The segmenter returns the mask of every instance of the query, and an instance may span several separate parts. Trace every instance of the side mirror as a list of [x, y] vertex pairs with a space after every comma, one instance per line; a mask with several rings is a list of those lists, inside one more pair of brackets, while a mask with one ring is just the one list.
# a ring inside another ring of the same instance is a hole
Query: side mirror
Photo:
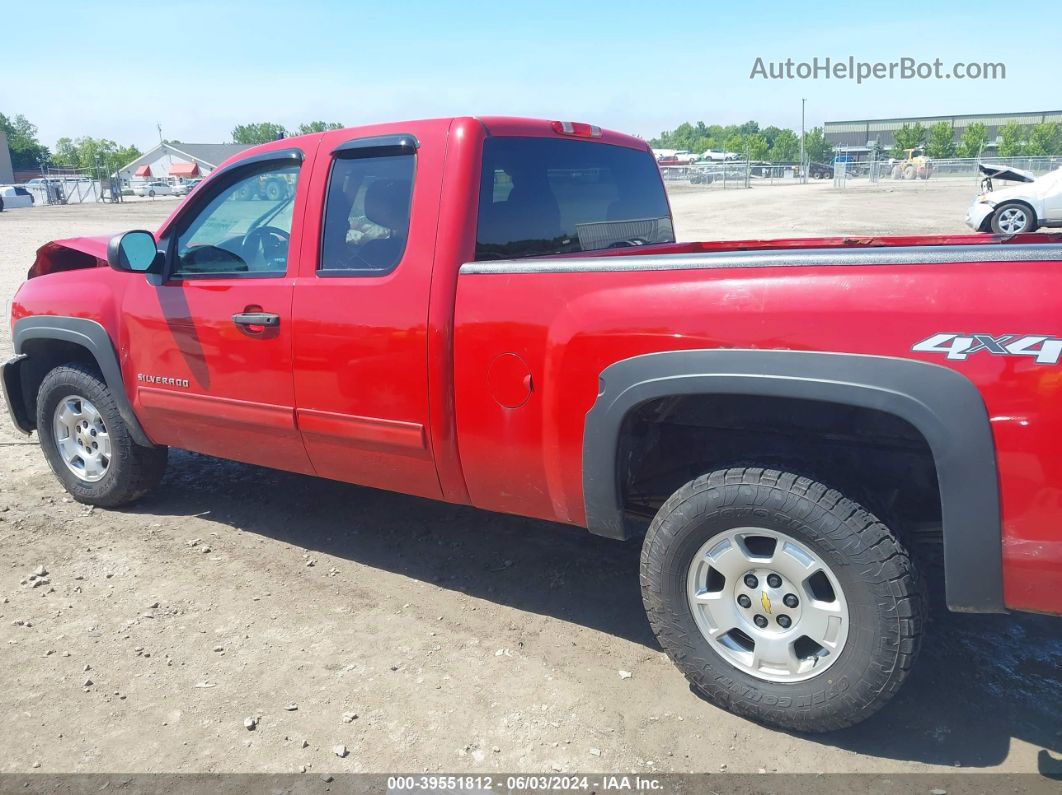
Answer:
[[114, 236], [108, 243], [107, 260], [110, 267], [116, 270], [126, 272], [148, 273], [156, 271], [155, 264], [160, 258], [155, 238], [150, 232], [142, 230], [134, 230]]

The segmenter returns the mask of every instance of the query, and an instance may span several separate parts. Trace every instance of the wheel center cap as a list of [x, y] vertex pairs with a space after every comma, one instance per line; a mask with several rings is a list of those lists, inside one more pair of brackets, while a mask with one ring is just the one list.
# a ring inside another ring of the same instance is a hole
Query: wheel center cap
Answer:
[[761, 591], [761, 604], [765, 612], [769, 614], [772, 612], [772, 603], [766, 591]]

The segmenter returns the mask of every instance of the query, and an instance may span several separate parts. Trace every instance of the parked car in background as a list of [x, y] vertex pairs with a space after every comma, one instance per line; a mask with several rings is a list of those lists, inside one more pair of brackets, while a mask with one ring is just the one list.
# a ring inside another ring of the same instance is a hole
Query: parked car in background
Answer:
[[0, 187], [0, 210], [29, 207], [34, 204], [34, 198], [31, 192], [25, 186], [6, 185]]
[[182, 182], [179, 182], [172, 186], [173, 187], [174, 195], [181, 196], [187, 195], [197, 185], [203, 180], [200, 179], [196, 179]]
[[[1042, 227], [1062, 227], [1062, 167], [1037, 179], [1027, 172], [1002, 166], [980, 164], [980, 171], [986, 175], [983, 192], [976, 198], [967, 211], [966, 224], [976, 231], [1010, 235], [1036, 231]], [[1017, 185], [996, 190], [992, 186], [992, 179], [1020, 181]]]
[[167, 182], [159, 181], [153, 181], [147, 183], [137, 184], [132, 187], [134, 195], [144, 197], [150, 197], [172, 195], [179, 195], [175, 187]]

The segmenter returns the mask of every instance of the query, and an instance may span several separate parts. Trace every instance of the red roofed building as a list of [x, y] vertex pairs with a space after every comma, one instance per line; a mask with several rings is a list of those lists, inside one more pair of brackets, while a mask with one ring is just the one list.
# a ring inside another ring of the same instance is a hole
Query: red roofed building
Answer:
[[126, 184], [133, 184], [150, 180], [161, 180], [171, 182], [187, 181], [205, 176], [230, 157], [247, 149], [249, 145], [237, 144], [207, 144], [161, 143], [120, 169], [118, 174]]

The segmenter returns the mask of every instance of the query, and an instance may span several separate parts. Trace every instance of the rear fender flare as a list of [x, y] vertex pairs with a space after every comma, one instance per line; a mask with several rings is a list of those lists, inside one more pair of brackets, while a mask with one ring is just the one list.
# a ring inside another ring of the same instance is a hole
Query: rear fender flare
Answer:
[[997, 465], [987, 410], [976, 386], [960, 373], [939, 365], [898, 358], [837, 353], [749, 350], [690, 350], [646, 354], [617, 362], [601, 372], [599, 394], [585, 421], [583, 447], [583, 482], [587, 527], [596, 534], [622, 539], [630, 536], [634, 528], [624, 519], [617, 457], [621, 426], [628, 413], [650, 400], [671, 396], [724, 394], [797, 398], [857, 406], [890, 413], [907, 421], [924, 436], [933, 455], [939, 486], [943, 521], [947, 603], [951, 610], [974, 612], [1004, 612], [1002, 573], [1002, 533]]

